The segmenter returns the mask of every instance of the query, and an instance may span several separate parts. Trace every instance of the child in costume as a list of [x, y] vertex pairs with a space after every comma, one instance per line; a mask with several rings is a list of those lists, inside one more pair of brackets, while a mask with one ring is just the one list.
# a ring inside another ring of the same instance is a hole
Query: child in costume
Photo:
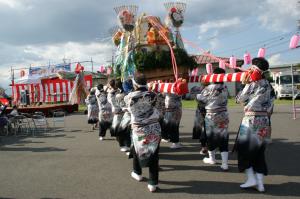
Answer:
[[265, 159], [266, 139], [270, 134], [270, 120], [271, 110], [273, 106], [272, 86], [270, 84], [264, 77], [264, 72], [268, 70], [269, 66], [268, 62], [263, 58], [254, 58], [252, 61], [252, 65], [248, 73], [253, 82], [243, 82], [247, 84], [237, 98], [237, 102], [243, 104], [245, 114], [241, 123], [236, 146], [238, 154], [238, 166], [240, 171], [246, 173], [247, 179], [245, 183], [239, 186], [242, 188], [256, 187], [259, 192], [264, 192], [265, 190], [263, 182], [263, 177], [268, 174], [267, 164]]
[[113, 115], [112, 114], [112, 108], [110, 103], [108, 102], [107, 97], [107, 93], [104, 89], [103, 85], [101, 84], [100, 83], [97, 87], [96, 96], [98, 102], [99, 112], [99, 140], [103, 140], [106, 134], [106, 131], [111, 127]]
[[129, 105], [128, 110], [131, 115], [132, 136], [133, 146], [133, 170], [131, 174], [132, 178], [138, 181], [142, 181], [142, 167], [149, 167], [149, 176], [148, 187], [149, 191], [154, 192], [158, 186], [159, 160], [159, 148], [161, 137], [161, 128], [159, 122], [159, 113], [155, 107], [156, 97], [155, 93], [148, 91], [146, 79], [143, 73], [135, 76], [133, 80], [134, 92], [129, 93], [125, 98]]
[[88, 109], [88, 123], [92, 125], [92, 130], [94, 130], [98, 121], [98, 113], [99, 111], [97, 101], [95, 94], [95, 90], [96, 89], [92, 88], [89, 95], [87, 97], [85, 101], [87, 105]]
[[[205, 126], [207, 138], [207, 142], [208, 150], [209, 157], [204, 158], [203, 162], [207, 164], [215, 164], [216, 162], [215, 155], [215, 151], [218, 147], [221, 153], [222, 161], [221, 170], [228, 170], [228, 142], [229, 138], [228, 129], [228, 125], [229, 121], [227, 109], [228, 91], [226, 86], [222, 83], [212, 83], [203, 89], [202, 93], [197, 96], [197, 100], [201, 103], [205, 104], [206, 113], [205, 118]], [[225, 73], [225, 69], [217, 68], [212, 72], [215, 74], [221, 74]]]

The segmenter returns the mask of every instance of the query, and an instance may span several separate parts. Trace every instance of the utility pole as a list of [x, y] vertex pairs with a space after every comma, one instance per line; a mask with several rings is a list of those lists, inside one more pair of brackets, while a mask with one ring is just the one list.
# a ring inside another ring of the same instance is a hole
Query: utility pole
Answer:
[[94, 66], [92, 56], [91, 58], [92, 69], [92, 73], [94, 70]]
[[12, 65], [11, 68], [11, 79], [12, 93], [12, 101], [13, 103], [15, 98], [14, 87], [14, 71]]
[[[298, 21], [297, 28], [298, 26], [298, 31], [300, 31], [300, 19], [296, 20]], [[298, 8], [300, 11], [300, 1], [298, 1]]]

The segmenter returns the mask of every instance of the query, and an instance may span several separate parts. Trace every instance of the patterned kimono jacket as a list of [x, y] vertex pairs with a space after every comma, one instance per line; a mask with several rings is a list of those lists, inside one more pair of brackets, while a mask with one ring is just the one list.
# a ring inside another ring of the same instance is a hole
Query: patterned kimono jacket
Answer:
[[228, 125], [229, 121], [227, 109], [228, 93], [227, 87], [223, 84], [211, 84], [203, 89], [202, 93], [197, 95], [197, 100], [200, 102], [205, 104], [206, 113], [205, 118], [205, 126], [208, 143], [210, 149], [208, 150], [213, 150], [218, 147], [218, 146], [222, 139], [224, 141], [228, 140]]
[[105, 91], [101, 91], [97, 90], [96, 93], [96, 97], [98, 102], [99, 112], [99, 122], [104, 122], [111, 123], [113, 118], [112, 112], [112, 108], [110, 103], [108, 102], [107, 97], [107, 93]]
[[123, 112], [120, 106], [120, 95], [119, 97], [118, 94], [120, 94], [120, 91], [118, 90], [112, 90], [108, 92], [108, 100], [109, 102], [112, 106], [113, 119], [111, 129], [111, 133], [113, 136], [117, 136], [118, 132], [117, 132], [119, 124], [120, 124], [123, 114]]
[[94, 95], [89, 95], [86, 99], [85, 101], [87, 105], [88, 111], [88, 123], [90, 124], [94, 124], [98, 122], [98, 112], [99, 112], [96, 96]]
[[169, 126], [174, 126], [179, 127], [180, 122], [182, 114], [182, 109], [181, 96], [174, 94], [166, 94], [165, 101], [165, 108], [164, 123], [166, 126], [167, 129], [168, 127]]
[[157, 149], [159, 145], [161, 137], [161, 129], [160, 125], [158, 121], [159, 117], [159, 114], [157, 110], [154, 106], [155, 106], [156, 97], [155, 93], [149, 91], [143, 88], [139, 88], [141, 89], [130, 93], [125, 97], [128, 98], [129, 107], [128, 110], [131, 115], [132, 131], [132, 139], [135, 151], [142, 167], [146, 167], [150, 159]]
[[240, 128], [237, 143], [237, 149], [239, 153], [242, 153], [246, 156], [252, 156], [259, 151], [261, 147], [265, 144], [265, 139], [270, 137], [270, 116], [272, 113], [273, 106], [272, 87], [268, 81], [262, 78], [261, 80], [247, 84], [237, 98], [237, 102], [243, 104], [244, 108], [245, 115], [243, 118]]

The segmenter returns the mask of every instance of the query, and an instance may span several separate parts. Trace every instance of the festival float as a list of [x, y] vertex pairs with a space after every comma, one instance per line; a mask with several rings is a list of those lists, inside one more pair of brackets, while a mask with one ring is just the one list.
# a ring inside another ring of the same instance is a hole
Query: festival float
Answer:
[[124, 80], [132, 77], [136, 72], [140, 72], [144, 73], [149, 81], [162, 80], [160, 81], [176, 82], [180, 84], [180, 81], [184, 82], [188, 77], [189, 70], [196, 67], [196, 63], [192, 56], [189, 56], [186, 51], [179, 30], [184, 21], [184, 15], [186, 4], [182, 3], [166, 3], [165, 6], [168, 12], [165, 24], [159, 17], [150, 15], [143, 13], [137, 17], [137, 13], [138, 7], [133, 5], [116, 7], [115, 11], [118, 17], [119, 25], [119, 29], [115, 31], [112, 40], [117, 49], [115, 56], [115, 60], [113, 70], [114, 77], [120, 78]]
[[[164, 3], [167, 13], [166, 18], [163, 23], [159, 16], [154, 16], [143, 13], [139, 16], [137, 16], [138, 7], [133, 5], [116, 7], [115, 11], [117, 15], [119, 23], [119, 28], [115, 30], [112, 38], [113, 42], [117, 49], [113, 69], [113, 76], [125, 80], [132, 77], [136, 73], [141, 72], [145, 74], [149, 82], [148, 86], [159, 92], [169, 92], [179, 94], [184, 94], [188, 93], [188, 81], [192, 79], [197, 82], [242, 82], [244, 77], [251, 81], [250, 74], [255, 74], [255, 71], [247, 72], [241, 69], [241, 64], [237, 65], [237, 61], [236, 57], [232, 56], [227, 60], [222, 59], [213, 55], [189, 41], [181, 37], [180, 28], [184, 22], [184, 15], [186, 8], [186, 4], [178, 2]], [[211, 63], [206, 63], [206, 68], [207, 74], [196, 74], [189, 72], [198, 67], [194, 57], [188, 55], [183, 44], [186, 44], [197, 49], [212, 60], [219, 62], [219, 67], [225, 69], [227, 68], [242, 71], [238, 73], [227, 73], [225, 76], [212, 74], [213, 67]], [[246, 53], [245, 58], [249, 64], [250, 54]], [[260, 58], [265, 52], [260, 52]]]

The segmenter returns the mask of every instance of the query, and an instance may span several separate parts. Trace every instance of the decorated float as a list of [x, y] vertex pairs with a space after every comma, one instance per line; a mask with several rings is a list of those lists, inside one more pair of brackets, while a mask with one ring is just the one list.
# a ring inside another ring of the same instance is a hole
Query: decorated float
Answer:
[[[185, 49], [184, 43], [192, 46], [194, 44], [182, 38], [180, 32], [180, 28], [184, 22], [184, 15], [186, 8], [186, 4], [178, 2], [164, 3], [167, 13], [164, 23], [160, 17], [150, 15], [143, 13], [137, 17], [137, 6], [132, 5], [115, 7], [115, 11], [117, 15], [119, 24], [119, 28], [115, 30], [112, 38], [113, 42], [117, 49], [115, 56], [115, 64], [113, 68], [113, 76], [125, 80], [132, 77], [136, 73], [141, 72], [145, 74], [150, 82], [149, 85], [153, 89], [159, 92], [170, 92], [180, 94], [185, 94], [189, 92], [188, 87], [188, 81], [191, 75], [196, 76], [201, 75], [196, 78], [200, 81], [207, 82], [207, 78], [200, 74], [190, 73], [198, 67], [195, 57], [189, 55]], [[203, 50], [203, 55], [219, 62], [219, 67], [225, 68], [227, 66], [233, 69], [237, 69], [236, 58], [232, 56], [229, 60], [229, 63]], [[208, 62], [206, 68], [208, 74], [212, 72], [212, 65]], [[236, 79], [223, 78], [222, 80], [229, 81]]]
[[165, 6], [168, 12], [165, 22], [163, 22], [159, 17], [150, 15], [143, 13], [137, 17], [137, 6], [132, 5], [116, 7], [115, 10], [118, 17], [119, 25], [119, 29], [115, 31], [113, 38], [113, 42], [117, 49], [115, 57], [115, 64], [113, 68], [113, 72], [114, 76], [125, 80], [133, 76], [137, 72], [145, 73], [149, 81], [159, 80], [176, 82], [181, 78], [188, 79], [188, 70], [196, 67], [196, 63], [192, 56], [188, 55], [184, 47], [179, 30], [184, 21], [185, 3], [166, 3]]

